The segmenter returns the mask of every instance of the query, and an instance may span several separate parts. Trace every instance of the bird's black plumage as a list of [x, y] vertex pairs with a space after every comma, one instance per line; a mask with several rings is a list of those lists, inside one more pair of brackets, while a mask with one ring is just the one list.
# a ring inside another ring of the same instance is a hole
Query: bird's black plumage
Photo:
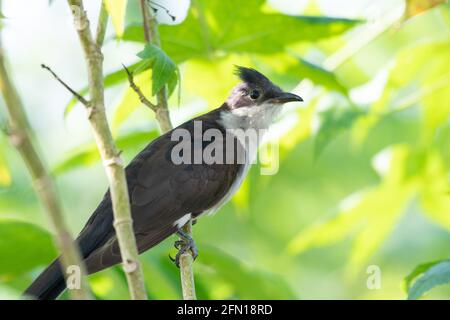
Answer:
[[[137, 155], [126, 168], [126, 175], [129, 192], [133, 225], [139, 252], [141, 253], [156, 245], [178, 230], [173, 222], [190, 212], [194, 218], [210, 208], [224, 197], [241, 168], [241, 165], [223, 164], [213, 164], [205, 166], [204, 164], [185, 164], [175, 165], [171, 160], [171, 150], [178, 141], [171, 141], [171, 130], [156, 139]], [[113, 215], [111, 199], [108, 191], [80, 233], [76, 240], [80, 248], [88, 273], [91, 274], [121, 262], [120, 252], [113, 225]], [[24, 293], [39, 299], [55, 299], [65, 288], [64, 280], [58, 258], [45, 270]], [[221, 108], [195, 119], [202, 122], [202, 131], [211, 128], [219, 128], [224, 131], [217, 122]], [[193, 131], [193, 121], [189, 121], [177, 127]]]
[[236, 70], [235, 72], [238, 77], [245, 83], [249, 85], [255, 85], [264, 88], [269, 88], [274, 85], [273, 84], [268, 78], [258, 71], [252, 68], [248, 68], [240, 66], [236, 66]]

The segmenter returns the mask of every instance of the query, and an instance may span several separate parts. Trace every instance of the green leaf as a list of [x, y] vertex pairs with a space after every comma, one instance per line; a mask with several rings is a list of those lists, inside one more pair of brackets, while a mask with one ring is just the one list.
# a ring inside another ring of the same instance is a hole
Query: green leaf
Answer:
[[418, 299], [425, 293], [436, 286], [450, 283], [450, 260], [446, 260], [433, 265], [426, 270], [423, 274], [411, 287], [408, 293], [408, 300], [414, 300]]
[[326, 111], [321, 113], [320, 115], [322, 119], [320, 127], [315, 139], [314, 154], [316, 159], [320, 155], [326, 146], [339, 134], [345, 130], [350, 128], [351, 126], [364, 112], [360, 110], [354, 109], [343, 109], [331, 108]]
[[[177, 75], [176, 72], [177, 68], [175, 64], [163, 50], [158, 47], [151, 44], [146, 44], [145, 49], [137, 54], [141, 59], [149, 61], [151, 63], [152, 71], [152, 96], [156, 95], [161, 89], [164, 86], [174, 79]], [[173, 83], [171, 84], [172, 88], [173, 88]]]
[[106, 9], [111, 17], [111, 18], [116, 34], [119, 38], [123, 35], [124, 29], [124, 24], [127, 4], [127, 0], [105, 0]]
[[0, 220], [0, 256], [2, 257], [0, 265], [0, 275], [11, 274], [18, 274], [29, 271], [34, 268], [48, 263], [51, 259], [55, 258], [56, 254], [51, 235], [45, 230], [36, 225], [15, 220]]
[[[95, 144], [89, 144], [89, 145], [80, 147], [72, 151], [67, 158], [59, 162], [51, 169], [54, 174], [61, 174], [68, 171], [94, 164], [100, 161], [100, 157], [97, 148]], [[127, 154], [139, 151], [143, 146], [151, 141], [158, 136], [157, 130], [154, 130], [150, 132], [134, 132], [118, 137], [116, 140], [117, 147], [122, 150]]]
[[[181, 83], [180, 76], [180, 72], [178, 68], [177, 67], [176, 71], [171, 77], [168, 81], [168, 96], [170, 97], [174, 91], [178, 83]], [[180, 91], [178, 91], [178, 92], [180, 96]]]
[[[341, 34], [358, 24], [357, 20], [324, 17], [302, 16], [292, 16], [276, 13], [267, 13], [262, 10], [265, 0], [248, 0], [245, 5], [252, 10], [238, 10], [242, 5], [241, 1], [236, 0], [220, 1], [211, 1], [199, 0], [192, 5], [187, 17], [181, 24], [172, 26], [163, 25], [159, 28], [162, 46], [169, 56], [177, 63], [193, 58], [208, 58], [215, 54], [225, 53], [274, 53], [283, 51], [286, 46], [302, 41], [317, 40]], [[123, 40], [144, 42], [142, 26], [128, 26], [124, 33]]]
[[429, 262], [421, 264], [415, 267], [413, 271], [407, 276], [404, 278], [403, 285], [405, 292], [409, 292], [412, 283], [417, 277], [425, 272], [433, 266], [441, 262], [446, 261], [444, 260], [436, 260], [438, 261]]
[[303, 59], [299, 59], [299, 64], [297, 68], [293, 67], [295, 69], [290, 72], [298, 72], [298, 75], [305, 78], [309, 78], [311, 80], [316, 84], [322, 85], [327, 88], [341, 93], [347, 96], [348, 92], [347, 88], [343, 86], [334, 73], [324, 69], [321, 67], [308, 61]]
[[95, 145], [91, 144], [86, 147], [81, 147], [71, 152], [69, 152], [69, 156], [65, 159], [56, 164], [52, 170], [53, 174], [61, 174], [71, 170], [87, 166], [92, 165], [100, 160], [100, 156], [97, 149]]

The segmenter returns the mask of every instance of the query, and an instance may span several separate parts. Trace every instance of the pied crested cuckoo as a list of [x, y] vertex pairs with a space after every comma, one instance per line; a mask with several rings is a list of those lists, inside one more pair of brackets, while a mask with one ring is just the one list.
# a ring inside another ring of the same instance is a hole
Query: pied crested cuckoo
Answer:
[[[179, 250], [175, 260], [178, 265], [179, 254], [190, 249], [195, 258], [197, 251], [192, 239], [180, 230], [190, 219], [194, 220], [203, 214], [213, 212], [229, 200], [239, 187], [256, 155], [255, 145], [260, 141], [261, 132], [269, 126], [280, 112], [283, 104], [292, 101], [304, 101], [299, 96], [283, 91], [260, 72], [249, 68], [237, 67], [237, 74], [242, 81], [233, 88], [229, 97], [219, 108], [182, 124], [151, 142], [134, 158], [126, 168], [126, 177], [128, 186], [133, 226], [139, 253], [145, 252], [173, 234], [178, 233], [184, 241], [178, 242]], [[108, 190], [76, 239], [88, 273], [92, 274], [121, 262], [120, 250], [113, 225], [113, 210], [109, 191]], [[66, 287], [62, 268], [57, 257], [37, 278], [23, 294], [39, 299], [55, 299]], [[256, 142], [249, 141], [235, 138], [237, 130], [257, 130]], [[180, 137], [186, 138], [186, 134], [191, 136], [184, 148], [180, 148]], [[198, 153], [201, 157], [208, 148], [213, 159], [198, 159]]]

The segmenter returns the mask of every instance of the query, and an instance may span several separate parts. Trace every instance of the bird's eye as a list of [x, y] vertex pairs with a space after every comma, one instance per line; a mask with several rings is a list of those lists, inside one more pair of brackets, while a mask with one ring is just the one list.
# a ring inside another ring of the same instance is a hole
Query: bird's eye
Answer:
[[255, 100], [259, 98], [260, 94], [261, 93], [257, 90], [253, 90], [249, 93], [251, 94], [249, 95], [251, 99]]

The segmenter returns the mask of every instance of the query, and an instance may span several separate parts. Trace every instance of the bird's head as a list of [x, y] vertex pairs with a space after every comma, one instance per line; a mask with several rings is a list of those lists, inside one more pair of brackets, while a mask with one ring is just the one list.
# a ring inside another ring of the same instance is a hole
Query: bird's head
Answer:
[[236, 69], [236, 74], [238, 75], [242, 82], [235, 86], [227, 100], [227, 107], [231, 110], [242, 108], [248, 108], [264, 106], [280, 106], [287, 102], [298, 101], [304, 101], [300, 96], [287, 92], [285, 92], [279, 87], [273, 83], [265, 76], [254, 69], [238, 66]]
[[236, 72], [242, 82], [234, 87], [224, 106], [226, 111], [222, 116], [222, 123], [226, 128], [263, 129], [268, 128], [273, 122], [282, 109], [281, 106], [287, 102], [300, 101], [304, 100], [299, 96], [282, 90], [261, 73], [251, 68], [237, 67]]

